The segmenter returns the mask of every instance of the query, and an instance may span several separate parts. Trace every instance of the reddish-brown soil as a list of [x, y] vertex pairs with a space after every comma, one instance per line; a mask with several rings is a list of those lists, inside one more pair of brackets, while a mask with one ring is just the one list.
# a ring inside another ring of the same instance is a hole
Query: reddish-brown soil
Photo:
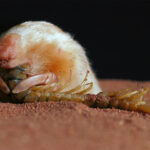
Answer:
[[[90, 108], [82, 104], [73, 103], [69, 102], [43, 102], [39, 103], [14, 104], [8, 103], [0, 103], [0, 150], [95, 150], [99, 149], [106, 150], [150, 150], [150, 115], [136, 112], [130, 112], [122, 110], [114, 109], [102, 109]], [[150, 82], [137, 82], [121, 80], [102, 80], [100, 83], [104, 91], [117, 90], [135, 86], [143, 86], [150, 87]], [[148, 102], [150, 102], [150, 91], [145, 97]]]

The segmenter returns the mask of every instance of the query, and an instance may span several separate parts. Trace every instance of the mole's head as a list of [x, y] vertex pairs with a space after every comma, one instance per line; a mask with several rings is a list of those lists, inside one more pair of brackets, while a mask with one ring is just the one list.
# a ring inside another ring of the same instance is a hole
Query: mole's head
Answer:
[[11, 68], [16, 66], [16, 63], [19, 63], [16, 61], [21, 59], [17, 58], [20, 56], [18, 55], [21, 50], [21, 39], [20, 35], [14, 33], [10, 33], [8, 34], [7, 34], [3, 36], [2, 37], [0, 40], [0, 67], [3, 68]]

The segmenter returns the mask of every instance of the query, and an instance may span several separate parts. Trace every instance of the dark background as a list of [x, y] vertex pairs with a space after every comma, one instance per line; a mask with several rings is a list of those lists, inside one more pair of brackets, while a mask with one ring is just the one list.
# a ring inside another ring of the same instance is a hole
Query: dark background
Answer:
[[0, 34], [12, 26], [20, 23], [24, 21], [35, 20], [43, 20], [51, 22], [57, 25], [66, 31], [71, 33], [75, 40], [79, 41], [80, 44], [86, 49], [88, 57], [91, 61], [93, 67], [99, 78], [110, 78], [140, 80], [150, 80], [150, 56], [149, 52], [150, 48], [150, 26], [149, 22], [150, 18], [150, 4], [148, 1], [142, 2], [144, 1], [129, 2], [125, 1], [101, 0], [84, 1], [72, 0], [57, 0], [53, 1], [49, 0], [31, 1], [27, 1], [19, 0], [21, 1], [0, 0]]

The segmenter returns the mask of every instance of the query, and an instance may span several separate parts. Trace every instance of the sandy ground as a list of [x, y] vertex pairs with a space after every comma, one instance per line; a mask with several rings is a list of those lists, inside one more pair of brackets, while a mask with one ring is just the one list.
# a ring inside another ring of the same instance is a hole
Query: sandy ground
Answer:
[[[130, 112], [122, 110], [116, 109], [106, 109], [90, 108], [82, 104], [73, 103], [69, 102], [42, 102], [40, 103], [12, 104], [10, 103], [0, 103], [0, 150], [66, 150], [95, 150], [99, 149], [106, 150], [149, 150], [150, 148], [150, 115], [136, 112]], [[103, 80], [100, 82], [104, 91], [117, 90], [135, 86], [142, 87], [150, 87], [150, 82], [135, 82], [126, 80]], [[145, 98], [150, 103], [150, 91]]]

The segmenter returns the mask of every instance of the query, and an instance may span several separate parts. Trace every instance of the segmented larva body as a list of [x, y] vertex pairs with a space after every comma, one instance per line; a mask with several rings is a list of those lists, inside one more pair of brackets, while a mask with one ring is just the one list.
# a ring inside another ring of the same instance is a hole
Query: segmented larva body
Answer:
[[[93, 83], [92, 87], [87, 93], [95, 94], [100, 93], [101, 89], [90, 66], [83, 47], [70, 36], [70, 34], [64, 32], [59, 28], [51, 23], [40, 21], [28, 21], [30, 22], [25, 22], [12, 28], [5, 33], [1, 38], [0, 43], [0, 54], [1, 68], [5, 68], [9, 69], [25, 64], [30, 64], [30, 70], [28, 70], [28, 77], [35, 76], [35, 77], [25, 82], [23, 88], [23, 84], [17, 87], [13, 92], [18, 93], [25, 90], [34, 85], [43, 84], [47, 84], [50, 80], [54, 80], [51, 82], [58, 82], [58, 77], [60, 85], [64, 85], [65, 83], [69, 81], [69, 84], [62, 90], [68, 90], [73, 88], [80, 84], [84, 78], [87, 72], [89, 72], [85, 82], [89, 83]], [[42, 75], [38, 77], [37, 75]]]

